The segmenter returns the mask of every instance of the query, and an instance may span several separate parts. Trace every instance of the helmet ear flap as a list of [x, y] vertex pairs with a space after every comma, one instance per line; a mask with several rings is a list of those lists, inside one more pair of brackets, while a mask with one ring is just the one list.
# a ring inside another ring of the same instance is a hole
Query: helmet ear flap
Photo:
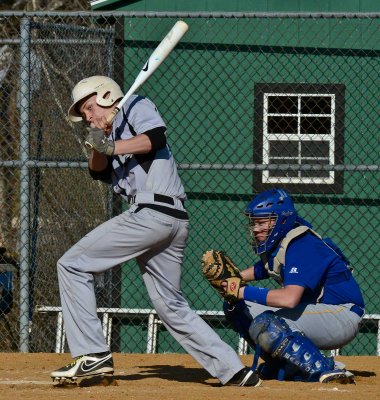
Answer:
[[116, 101], [123, 97], [123, 93], [121, 91], [119, 87], [118, 89], [112, 84], [107, 84], [97, 92], [97, 96], [96, 100], [97, 104], [103, 107], [109, 107], [113, 105]]
[[97, 96], [97, 104], [103, 106], [103, 102], [105, 104], [108, 104], [108, 99], [110, 96], [111, 92], [109, 90], [102, 93], [98, 93]]
[[288, 217], [289, 216], [287, 216], [283, 217], [279, 222], [279, 225], [285, 225], [287, 223]]

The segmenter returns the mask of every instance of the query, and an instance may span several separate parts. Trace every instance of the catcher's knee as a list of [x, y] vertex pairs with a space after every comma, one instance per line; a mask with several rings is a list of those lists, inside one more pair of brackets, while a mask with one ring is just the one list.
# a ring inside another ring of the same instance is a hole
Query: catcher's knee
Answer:
[[254, 318], [251, 324], [249, 330], [250, 335], [253, 341], [268, 353], [274, 355], [278, 351], [280, 346], [292, 332], [285, 320], [279, 317], [271, 311], [266, 311]]
[[258, 316], [253, 320], [249, 330], [251, 336], [254, 342], [262, 348], [266, 352], [274, 358], [282, 360], [286, 365], [295, 367], [301, 377], [306, 380], [313, 381], [317, 380], [322, 373], [333, 368], [331, 364], [314, 344], [314, 343], [300, 332], [296, 332], [292, 331], [284, 319], [279, 317], [271, 311], [266, 311]]

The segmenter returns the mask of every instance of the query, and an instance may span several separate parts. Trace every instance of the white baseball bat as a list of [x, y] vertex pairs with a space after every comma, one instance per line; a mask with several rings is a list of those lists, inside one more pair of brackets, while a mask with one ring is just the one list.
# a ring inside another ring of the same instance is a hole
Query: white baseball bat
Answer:
[[[183, 36], [188, 31], [188, 25], [183, 21], [177, 21], [176, 23], [160, 43], [146, 62], [130, 88], [112, 112], [107, 118], [107, 122], [111, 123], [124, 104], [136, 91], [153, 73], [165, 59], [174, 48]], [[91, 149], [93, 147], [89, 142], [85, 142], [86, 146]]]
[[116, 115], [125, 103], [135, 92], [153, 73], [171, 52], [183, 36], [188, 31], [188, 25], [183, 21], [177, 21], [176, 23], [160, 43], [148, 59], [128, 91], [111, 114], [107, 118], [107, 122], [112, 122]]

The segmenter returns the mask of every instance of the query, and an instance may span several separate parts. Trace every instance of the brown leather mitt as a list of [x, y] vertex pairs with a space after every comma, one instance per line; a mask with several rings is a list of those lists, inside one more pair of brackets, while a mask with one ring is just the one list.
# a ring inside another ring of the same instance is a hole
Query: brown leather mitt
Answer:
[[[239, 289], [246, 285], [241, 276], [240, 271], [236, 265], [232, 261], [223, 251], [217, 250], [209, 250], [202, 255], [202, 273], [212, 286], [227, 302], [232, 303], [236, 302], [238, 298]], [[222, 283], [226, 281], [226, 289], [223, 288]]]

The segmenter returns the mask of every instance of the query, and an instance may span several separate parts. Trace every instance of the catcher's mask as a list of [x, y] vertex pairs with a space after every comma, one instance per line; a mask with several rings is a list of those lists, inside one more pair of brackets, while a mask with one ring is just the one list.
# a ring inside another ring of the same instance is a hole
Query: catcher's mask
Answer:
[[123, 93], [119, 85], [112, 79], [106, 76], [92, 76], [82, 80], [76, 84], [72, 91], [72, 99], [73, 103], [68, 110], [68, 116], [70, 121], [75, 122], [79, 122], [83, 120], [77, 106], [80, 101], [91, 95], [96, 94], [96, 103], [103, 107], [110, 107], [117, 101], [123, 97]]
[[[252, 241], [253, 248], [256, 254], [259, 254], [270, 251], [294, 226], [297, 218], [297, 214], [292, 200], [287, 192], [282, 189], [271, 189], [257, 195], [248, 205], [245, 212], [249, 222], [247, 227], [249, 235]], [[265, 237], [258, 241], [256, 238], [254, 230], [255, 224], [260, 224], [260, 222], [269, 224], [266, 227], [267, 232]]]

